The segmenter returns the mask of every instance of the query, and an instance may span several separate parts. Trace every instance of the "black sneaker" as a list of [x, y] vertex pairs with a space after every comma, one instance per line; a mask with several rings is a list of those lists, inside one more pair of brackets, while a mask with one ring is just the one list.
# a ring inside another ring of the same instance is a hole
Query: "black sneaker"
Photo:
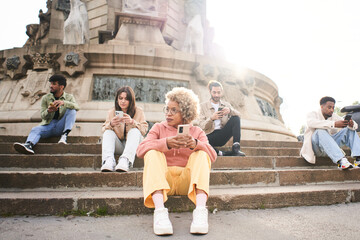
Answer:
[[245, 153], [241, 151], [240, 150], [240, 144], [237, 142], [235, 142], [232, 147], [232, 151], [231, 155], [234, 156], [245, 156]]
[[20, 153], [27, 154], [34, 154], [34, 152], [32, 148], [32, 144], [31, 143], [27, 143], [23, 144], [17, 142], [13, 144], [14, 149], [18, 152]]

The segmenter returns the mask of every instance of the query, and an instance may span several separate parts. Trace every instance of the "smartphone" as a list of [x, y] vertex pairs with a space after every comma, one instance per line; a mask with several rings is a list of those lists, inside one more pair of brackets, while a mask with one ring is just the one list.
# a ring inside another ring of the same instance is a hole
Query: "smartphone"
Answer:
[[223, 107], [219, 107], [218, 110], [218, 111], [222, 111], [223, 109]]
[[349, 114], [347, 114], [344, 119], [344, 120], [349, 121], [351, 119], [351, 115]]
[[124, 111], [115, 111], [115, 115], [120, 117], [121, 118], [122, 118], [124, 113], [122, 112]]
[[178, 125], [178, 128], [177, 135], [188, 135], [189, 133], [189, 125]]

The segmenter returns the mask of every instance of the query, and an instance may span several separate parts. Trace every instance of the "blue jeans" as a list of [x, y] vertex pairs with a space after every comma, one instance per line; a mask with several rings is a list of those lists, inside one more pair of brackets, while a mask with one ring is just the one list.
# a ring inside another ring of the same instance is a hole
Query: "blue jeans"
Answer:
[[336, 163], [345, 156], [340, 147], [344, 146], [348, 146], [351, 150], [351, 156], [353, 157], [360, 156], [360, 139], [356, 132], [356, 131], [350, 129], [346, 127], [334, 135], [330, 135], [328, 131], [324, 129], [318, 129], [313, 133], [312, 138], [312, 144], [313, 150], [316, 156], [323, 157], [329, 157], [335, 163]]
[[76, 110], [72, 109], [67, 109], [64, 115], [61, 119], [55, 120], [57, 119], [53, 119], [48, 125], [43, 125], [34, 127], [31, 131], [26, 141], [26, 143], [30, 141], [33, 145], [37, 144], [41, 137], [42, 138], [47, 138], [55, 136], [61, 136], [63, 132], [67, 130], [71, 130], [75, 122], [76, 118]]

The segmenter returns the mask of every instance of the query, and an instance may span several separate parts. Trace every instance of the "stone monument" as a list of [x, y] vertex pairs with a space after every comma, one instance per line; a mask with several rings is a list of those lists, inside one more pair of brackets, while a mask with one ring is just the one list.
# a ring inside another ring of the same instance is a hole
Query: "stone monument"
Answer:
[[[155, 122], [164, 120], [163, 110], [165, 93], [177, 85], [193, 89], [202, 102], [210, 98], [206, 85], [209, 80], [216, 79], [224, 85], [225, 98], [242, 113], [242, 139], [297, 141], [293, 133], [285, 127], [279, 110], [282, 100], [279, 96], [276, 84], [269, 78], [251, 69], [240, 69], [213, 54], [211, 39], [213, 34], [206, 19], [206, 0], [70, 0], [48, 0], [48, 12], [39, 14], [40, 24], [27, 26], [28, 40], [23, 48], [0, 50], [0, 135], [27, 135], [31, 128], [40, 122], [40, 97], [49, 91], [48, 78], [55, 73], [64, 74], [68, 80], [66, 90], [74, 95], [81, 108], [77, 115], [77, 121], [71, 135], [80, 136], [101, 136], [101, 124], [105, 119], [107, 110], [113, 106], [114, 92], [119, 86], [128, 85], [134, 89], [138, 105], [143, 108], [148, 121]], [[80, 20], [88, 23], [89, 31], [84, 31], [80, 37], [71, 37], [77, 41], [67, 41], [78, 27], [72, 27], [74, 20], [79, 24]]]

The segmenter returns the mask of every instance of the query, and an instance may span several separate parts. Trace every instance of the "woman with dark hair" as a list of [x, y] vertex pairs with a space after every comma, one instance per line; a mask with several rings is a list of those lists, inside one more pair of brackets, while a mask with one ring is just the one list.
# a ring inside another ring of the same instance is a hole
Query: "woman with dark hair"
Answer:
[[[142, 108], [136, 107], [134, 90], [129, 85], [118, 89], [116, 93], [115, 102], [115, 107], [109, 110], [106, 120], [102, 128], [103, 133], [102, 148], [102, 163], [101, 172], [111, 172], [116, 170], [118, 172], [127, 172], [134, 162], [135, 158], [136, 150], [141, 141], [148, 130], [148, 126]], [[115, 159], [114, 154], [121, 154], [117, 166]]]

